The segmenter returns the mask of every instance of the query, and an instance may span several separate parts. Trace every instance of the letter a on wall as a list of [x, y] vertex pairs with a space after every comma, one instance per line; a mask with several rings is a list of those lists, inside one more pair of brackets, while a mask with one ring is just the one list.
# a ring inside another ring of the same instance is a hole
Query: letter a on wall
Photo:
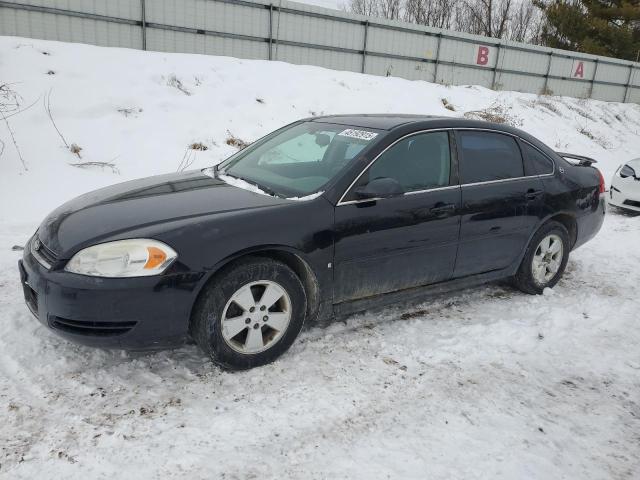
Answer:
[[488, 46], [480, 45], [479, 45], [477, 49], [477, 53], [476, 57], [475, 62], [478, 65], [484, 66], [488, 65], [491, 50]]
[[576, 62], [574, 62], [573, 69], [573, 75], [571, 75], [575, 78], [584, 78], [584, 62], [580, 61]]

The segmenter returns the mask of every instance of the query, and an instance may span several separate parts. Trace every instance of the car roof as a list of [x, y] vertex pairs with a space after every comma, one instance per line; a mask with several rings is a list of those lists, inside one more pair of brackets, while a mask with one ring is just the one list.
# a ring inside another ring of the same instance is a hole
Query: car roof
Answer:
[[309, 118], [308, 121], [327, 123], [356, 127], [386, 130], [391, 130], [401, 127], [415, 124], [416, 128], [488, 128], [503, 131], [521, 136], [523, 132], [504, 124], [500, 124], [477, 120], [443, 116], [400, 114], [352, 114], [348, 115], [334, 115]]

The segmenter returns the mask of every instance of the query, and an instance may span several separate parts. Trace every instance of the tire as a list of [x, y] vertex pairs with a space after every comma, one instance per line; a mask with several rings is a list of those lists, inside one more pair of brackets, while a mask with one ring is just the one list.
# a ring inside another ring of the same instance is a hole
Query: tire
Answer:
[[[540, 227], [531, 239], [517, 273], [513, 279], [514, 285], [523, 292], [531, 294], [541, 294], [545, 288], [551, 288], [556, 285], [564, 272], [569, 257], [570, 247], [569, 234], [566, 228], [560, 222], [550, 221]], [[552, 252], [561, 244], [561, 258]], [[542, 245], [542, 243], [551, 237], [551, 243]], [[533, 264], [536, 257], [535, 264], [538, 268]]]
[[[200, 295], [193, 309], [190, 325], [190, 333], [201, 349], [210, 356], [213, 362], [226, 369], [233, 370], [248, 369], [273, 362], [291, 346], [302, 328], [306, 314], [306, 295], [302, 283], [293, 270], [283, 263], [269, 258], [257, 257], [248, 257], [234, 263], [213, 278]], [[277, 297], [277, 301], [271, 306], [266, 305]]]

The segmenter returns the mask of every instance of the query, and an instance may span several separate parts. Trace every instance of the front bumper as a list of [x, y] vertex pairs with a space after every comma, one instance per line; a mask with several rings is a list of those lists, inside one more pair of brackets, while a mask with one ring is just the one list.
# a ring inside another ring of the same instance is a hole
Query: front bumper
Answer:
[[121, 278], [102, 278], [79, 275], [59, 270], [47, 270], [35, 258], [26, 247], [23, 259], [19, 261], [20, 276], [27, 306], [42, 324], [59, 335], [74, 342], [95, 347], [134, 350], [160, 349], [182, 344], [188, 337], [188, 328], [190, 313], [202, 278], [202, 274], [184, 273], [151, 277]]
[[609, 192], [609, 198], [608, 200], [609, 204], [619, 208], [621, 208], [637, 212], [640, 212], [640, 194], [636, 195], [631, 194], [631, 195], [622, 190], [612, 185]]

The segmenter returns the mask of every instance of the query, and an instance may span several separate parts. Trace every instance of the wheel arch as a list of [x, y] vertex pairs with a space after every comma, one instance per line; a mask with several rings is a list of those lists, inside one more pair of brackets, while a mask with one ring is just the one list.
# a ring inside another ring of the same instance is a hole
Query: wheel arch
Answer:
[[210, 284], [219, 275], [232, 268], [238, 261], [249, 257], [268, 258], [279, 261], [290, 267], [300, 279], [303, 284], [307, 298], [307, 321], [312, 321], [319, 311], [321, 298], [320, 291], [320, 286], [317, 275], [309, 263], [301, 252], [293, 248], [282, 245], [262, 245], [243, 250], [230, 255], [216, 264], [214, 268], [208, 273], [207, 277], [199, 288], [191, 307], [190, 319], [194, 308], [202, 294]]
[[550, 221], [556, 221], [564, 226], [567, 230], [569, 234], [569, 239], [571, 243], [571, 248], [572, 250], [577, 241], [578, 227], [577, 220], [574, 214], [564, 212], [562, 213], [557, 213], [551, 216], [543, 221], [538, 228], [546, 223]]

